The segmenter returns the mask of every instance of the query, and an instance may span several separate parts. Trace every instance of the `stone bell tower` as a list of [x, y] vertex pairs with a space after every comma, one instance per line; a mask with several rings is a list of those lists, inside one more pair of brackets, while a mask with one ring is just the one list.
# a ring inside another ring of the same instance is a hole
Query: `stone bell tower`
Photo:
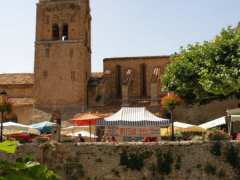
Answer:
[[87, 108], [87, 85], [91, 71], [91, 17], [90, 13], [89, 0], [40, 0], [37, 4], [36, 30], [35, 53], [35, 65], [34, 69], [35, 73], [34, 92], [35, 100], [37, 108], [49, 110], [58, 109], [64, 112], [73, 110], [78, 112], [83, 111]]

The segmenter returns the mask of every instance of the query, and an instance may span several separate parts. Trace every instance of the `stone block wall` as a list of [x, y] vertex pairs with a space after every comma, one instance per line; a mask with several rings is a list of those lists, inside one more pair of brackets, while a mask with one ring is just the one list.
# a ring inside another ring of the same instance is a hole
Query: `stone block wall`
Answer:
[[226, 110], [228, 109], [232, 109], [237, 108], [239, 103], [240, 103], [240, 99], [234, 98], [230, 98], [225, 100], [219, 101], [214, 101], [207, 104], [201, 105], [184, 105], [177, 106], [175, 110], [174, 111], [174, 119], [177, 121], [195, 124], [196, 125], [210, 121], [226, 115]]
[[6, 91], [7, 92], [9, 97], [14, 98], [33, 98], [33, 84], [24, 84], [20, 85], [15, 84], [11, 85], [0, 85], [0, 90], [2, 89]]
[[[54, 145], [46, 144], [45, 145], [29, 144], [19, 146], [16, 154], [10, 155], [0, 154], [1, 159], [13, 160], [20, 156], [30, 153], [37, 160], [45, 164], [51, 169], [55, 170], [61, 177], [61, 179], [98, 180], [134, 180], [145, 179], [150, 180], [161, 179], [184, 180], [191, 179], [198, 180], [217, 180], [221, 179], [226, 180], [232, 180], [239, 179], [238, 169], [234, 165], [230, 159], [233, 158], [239, 158], [240, 148], [239, 144], [232, 142], [224, 142], [220, 143], [212, 142], [184, 142], [166, 143], [137, 144], [133, 143], [127, 144], [119, 144], [115, 145], [111, 144], [58, 144]], [[235, 155], [229, 155], [232, 151], [236, 151]]]

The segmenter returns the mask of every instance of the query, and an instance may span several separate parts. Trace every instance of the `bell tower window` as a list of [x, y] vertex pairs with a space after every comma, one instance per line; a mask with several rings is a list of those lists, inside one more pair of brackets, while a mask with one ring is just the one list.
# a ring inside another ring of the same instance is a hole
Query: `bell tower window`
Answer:
[[53, 24], [52, 29], [52, 39], [55, 40], [59, 40], [59, 28], [58, 24]]
[[68, 40], [68, 24], [64, 24], [63, 26], [62, 37], [63, 42], [64, 40]]

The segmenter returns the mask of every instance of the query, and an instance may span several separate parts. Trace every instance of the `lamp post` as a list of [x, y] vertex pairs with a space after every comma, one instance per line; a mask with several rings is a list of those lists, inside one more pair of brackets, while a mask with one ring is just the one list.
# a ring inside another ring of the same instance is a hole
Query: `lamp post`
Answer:
[[174, 141], [175, 141], [174, 127], [174, 123], [173, 114], [173, 109], [170, 109], [170, 117], [172, 125], [172, 129], [171, 136], [172, 134], [171, 140]]
[[4, 114], [7, 110], [7, 95], [6, 91], [3, 90], [0, 94], [0, 106], [1, 118], [1, 122], [0, 137], [0, 142], [4, 141], [3, 140], [3, 128]]
[[59, 142], [61, 141], [61, 112], [57, 110], [55, 110], [52, 114], [52, 122], [56, 123], [56, 127], [54, 136], [55, 138], [53, 139]]

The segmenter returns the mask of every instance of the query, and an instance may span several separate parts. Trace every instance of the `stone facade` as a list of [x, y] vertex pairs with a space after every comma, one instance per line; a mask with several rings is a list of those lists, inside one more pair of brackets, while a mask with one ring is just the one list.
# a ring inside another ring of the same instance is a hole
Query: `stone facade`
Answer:
[[67, 109], [82, 111], [86, 109], [87, 105], [87, 85], [91, 72], [91, 20], [89, 2], [88, 0], [41, 0], [37, 5], [37, 19], [36, 32], [35, 55], [35, 66], [34, 70], [35, 74], [34, 93], [34, 97], [36, 101], [36, 107], [51, 110], [55, 108], [58, 108], [64, 111]]
[[156, 77], [159, 81], [157, 83], [157, 90], [159, 97], [161, 94], [160, 76], [162, 75], [167, 64], [169, 64], [169, 56], [150, 56], [148, 57], [140, 57], [108, 58], [104, 59], [104, 72], [112, 73], [112, 93], [114, 97], [119, 98], [122, 96], [121, 87], [124, 82], [127, 79], [128, 73], [132, 72], [131, 82], [128, 93], [130, 97], [135, 98], [145, 98], [151, 96], [151, 85]]
[[33, 78], [33, 74], [0, 74], [0, 90], [5, 90], [11, 98], [32, 98], [33, 96], [33, 85], [34, 83]]

